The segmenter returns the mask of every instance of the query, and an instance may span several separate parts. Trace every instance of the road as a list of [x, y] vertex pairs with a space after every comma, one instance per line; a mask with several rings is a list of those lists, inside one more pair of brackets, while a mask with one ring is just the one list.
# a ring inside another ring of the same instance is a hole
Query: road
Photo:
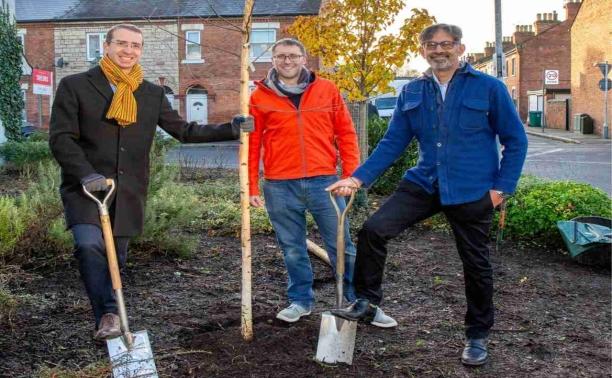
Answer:
[[[584, 142], [582, 145], [547, 139], [541, 137], [529, 135], [529, 146], [527, 158], [523, 172], [546, 178], [565, 180], [572, 180], [588, 183], [605, 191], [608, 195], [612, 195], [611, 173], [612, 169], [612, 151], [610, 143]], [[171, 151], [168, 156], [171, 161], [179, 161], [183, 164], [193, 166], [211, 168], [238, 168], [238, 142], [219, 143], [181, 146]]]
[[612, 196], [611, 172], [612, 168], [612, 151], [610, 143], [588, 143], [576, 144], [547, 139], [541, 137], [529, 135], [529, 144], [528, 153], [524, 168], [523, 173], [530, 173], [540, 177], [563, 180], [571, 180], [588, 183], [605, 191]]

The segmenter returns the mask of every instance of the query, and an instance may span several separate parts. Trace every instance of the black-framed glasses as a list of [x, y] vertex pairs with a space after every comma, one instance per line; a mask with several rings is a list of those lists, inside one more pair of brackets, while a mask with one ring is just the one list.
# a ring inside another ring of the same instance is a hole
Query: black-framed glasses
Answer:
[[115, 44], [121, 48], [126, 48], [130, 47], [135, 50], [141, 50], [142, 48], [142, 44], [134, 42], [129, 43], [131, 42], [120, 40], [111, 40], [110, 42]]
[[428, 41], [423, 44], [424, 47], [428, 50], [436, 50], [439, 45], [443, 50], [450, 50], [456, 45], [460, 43], [457, 41], [446, 41], [438, 42]]
[[287, 59], [294, 63], [299, 61], [299, 59], [303, 57], [303, 55], [293, 54], [286, 55], [284, 54], [281, 54], [273, 56], [273, 59], [276, 61], [283, 62]]

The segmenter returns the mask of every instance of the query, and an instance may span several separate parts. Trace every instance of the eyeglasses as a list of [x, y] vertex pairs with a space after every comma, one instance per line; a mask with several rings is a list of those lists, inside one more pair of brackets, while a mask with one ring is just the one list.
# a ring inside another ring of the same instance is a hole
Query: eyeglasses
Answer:
[[426, 42], [422, 45], [428, 50], [436, 50], [439, 45], [443, 50], [451, 50], [451, 49], [460, 42], [456, 41], [446, 41], [438, 42], [428, 41], [430, 42]]
[[123, 49], [130, 47], [135, 50], [141, 50], [142, 48], [142, 44], [133, 42], [131, 43], [126, 41], [120, 40], [112, 40], [109, 42], [114, 43]]
[[300, 58], [304, 56], [303, 55], [293, 54], [288, 55], [282, 54], [280, 54], [272, 57], [276, 61], [284, 62], [287, 58], [292, 62], [294, 63], [299, 61]]

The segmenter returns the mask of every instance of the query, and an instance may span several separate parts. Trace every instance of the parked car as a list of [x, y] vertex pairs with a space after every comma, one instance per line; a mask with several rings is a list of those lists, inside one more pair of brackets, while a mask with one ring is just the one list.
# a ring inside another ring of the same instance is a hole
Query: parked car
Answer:
[[397, 78], [391, 82], [390, 86], [395, 90], [395, 91], [387, 93], [374, 97], [371, 101], [377, 109], [379, 117], [384, 118], [390, 118], [392, 115], [395, 108], [397, 102], [397, 98], [400, 92], [404, 85], [411, 81], [411, 78]]

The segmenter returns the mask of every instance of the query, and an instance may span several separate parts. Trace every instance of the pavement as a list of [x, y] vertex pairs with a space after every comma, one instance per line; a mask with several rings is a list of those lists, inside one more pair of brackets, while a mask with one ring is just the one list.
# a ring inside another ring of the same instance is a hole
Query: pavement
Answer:
[[561, 129], [557, 129], [534, 127], [525, 126], [525, 130], [527, 134], [539, 137], [556, 140], [568, 143], [583, 144], [608, 144], [612, 143], [612, 139], [607, 139], [595, 134], [584, 134], [577, 132], [569, 131]]

